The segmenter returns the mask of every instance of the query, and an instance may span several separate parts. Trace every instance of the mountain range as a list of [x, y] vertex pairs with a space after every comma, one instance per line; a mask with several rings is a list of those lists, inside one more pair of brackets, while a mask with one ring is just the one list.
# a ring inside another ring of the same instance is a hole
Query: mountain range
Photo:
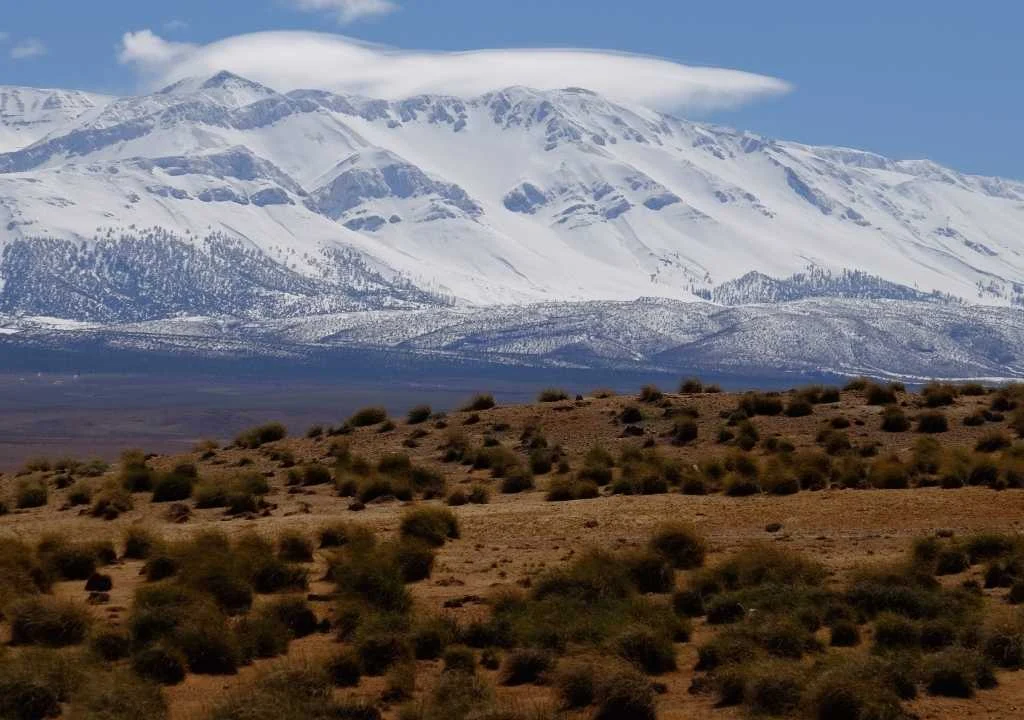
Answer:
[[[152, 94], [119, 98], [72, 91], [0, 87], [0, 336], [8, 340], [55, 329], [139, 338], [155, 326], [160, 336], [204, 337], [206, 351], [220, 342], [273, 337], [275, 342], [388, 345], [390, 335], [425, 352], [505, 353], [490, 331], [515, 336], [532, 361], [589, 363], [595, 358], [717, 366], [724, 362], [911, 375], [1018, 376], [1024, 362], [1024, 182], [963, 174], [928, 161], [900, 161], [857, 150], [785, 142], [615, 103], [582, 88], [547, 91], [512, 86], [477, 97], [421, 96], [392, 102], [311, 89], [282, 93], [228, 72], [186, 79]], [[611, 312], [622, 325], [610, 340], [597, 321]], [[285, 331], [323, 327], [364, 328], [359, 334]], [[577, 329], [566, 334], [557, 317], [576, 317]], [[675, 317], [670, 333], [649, 320]], [[893, 322], [918, 329], [893, 338]], [[629, 325], [645, 342], [630, 349]], [[437, 327], [447, 328], [447, 343], [437, 343]], [[890, 352], [913, 339], [916, 350]]]

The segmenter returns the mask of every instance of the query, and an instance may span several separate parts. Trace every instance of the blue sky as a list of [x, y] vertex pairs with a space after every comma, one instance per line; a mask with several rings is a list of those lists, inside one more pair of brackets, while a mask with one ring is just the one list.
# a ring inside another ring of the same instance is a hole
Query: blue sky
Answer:
[[[971, 3], [942, 0], [863, 0], [857, 3], [744, 0], [722, 3], [675, 0], [519, 0], [515, 3], [472, 0], [180, 0], [174, 2], [35, 0], [6, 7], [0, 21], [0, 82], [127, 93], [140, 87], [139, 66], [117, 60], [124, 33], [148, 29], [171, 48], [176, 42], [203, 45], [233, 36], [267, 30], [298, 30], [337, 33], [406, 50], [458, 51], [498, 48], [592, 48], [656, 56], [684, 64], [737, 69], [781, 79], [792, 86], [790, 93], [755, 98], [738, 109], [683, 107], [681, 114], [804, 142], [853, 146], [901, 158], [928, 157], [965, 171], [1024, 178], [1024, 144], [1018, 137], [1024, 105], [1021, 77], [1024, 66], [1019, 30], [1024, 24], [1024, 3], [981, 0]], [[345, 3], [353, 13], [342, 18]]]

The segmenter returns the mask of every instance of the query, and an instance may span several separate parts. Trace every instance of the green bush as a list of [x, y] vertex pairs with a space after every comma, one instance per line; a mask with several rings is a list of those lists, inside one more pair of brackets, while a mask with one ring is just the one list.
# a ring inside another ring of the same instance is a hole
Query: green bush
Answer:
[[140, 650], [132, 657], [132, 668], [136, 674], [145, 679], [163, 685], [175, 685], [181, 683], [185, 677], [185, 661], [181, 653], [170, 648], [160, 645], [151, 645]]
[[473, 650], [463, 645], [456, 645], [446, 648], [443, 654], [443, 666], [445, 672], [460, 672], [470, 674], [474, 673], [476, 669], [476, 658]]
[[386, 409], [378, 406], [363, 408], [355, 412], [346, 423], [355, 428], [374, 426], [386, 422], [388, 418], [388, 414]]
[[650, 548], [661, 554], [677, 569], [686, 570], [701, 567], [704, 562], [706, 551], [706, 545], [703, 539], [692, 526], [678, 522], [662, 524], [655, 529], [649, 543]]
[[410, 409], [407, 415], [407, 423], [411, 425], [416, 425], [421, 424], [429, 420], [433, 413], [432, 408], [428, 405], [425, 404], [416, 406]]
[[545, 652], [533, 649], [519, 649], [508, 654], [503, 665], [501, 675], [501, 684], [508, 686], [515, 686], [540, 682], [544, 675], [554, 667], [554, 660], [551, 655]]
[[538, 402], [545, 403], [564, 401], [570, 399], [567, 392], [559, 388], [548, 388], [540, 392], [538, 396]]
[[5, 609], [5, 616], [10, 626], [11, 645], [36, 645], [54, 648], [80, 644], [85, 640], [90, 624], [90, 617], [85, 608], [75, 603], [47, 597], [33, 597], [15, 601]]
[[691, 419], [686, 419], [675, 423], [671, 431], [672, 443], [677, 446], [685, 445], [696, 440], [699, 434], [699, 429], [697, 423]]
[[925, 684], [929, 694], [946, 697], [967, 698], [973, 697], [978, 687], [990, 687], [995, 683], [991, 671], [984, 659], [972, 651], [956, 648], [932, 655], [926, 661], [924, 670]]
[[395, 665], [410, 660], [413, 656], [412, 649], [407, 639], [400, 633], [384, 631], [379, 631], [371, 633], [367, 633], [358, 640], [355, 648], [365, 675], [373, 677], [382, 676]]
[[629, 669], [600, 675], [596, 678], [595, 697], [596, 706], [592, 720], [656, 720], [657, 716], [655, 694], [650, 682], [640, 673]]
[[362, 675], [362, 668], [360, 658], [354, 650], [349, 648], [341, 651], [328, 660], [326, 668], [327, 673], [335, 687], [350, 688], [359, 686]]
[[278, 557], [283, 560], [289, 562], [307, 563], [312, 561], [314, 551], [313, 542], [299, 531], [285, 531], [278, 538]]
[[243, 448], [254, 449], [261, 447], [266, 444], [282, 440], [287, 436], [287, 429], [280, 423], [268, 423], [250, 429], [240, 434], [235, 440], [235, 444]]
[[883, 410], [881, 428], [884, 432], [895, 433], [905, 432], [910, 429], [911, 425], [909, 420], [901, 409], [894, 405], [887, 405]]
[[948, 418], [942, 412], [926, 412], [920, 414], [917, 419], [917, 432], [931, 434], [935, 434], [947, 432], [949, 428]]
[[506, 474], [501, 483], [501, 492], [504, 494], [517, 494], [535, 489], [535, 484], [533, 475], [526, 468], [517, 468]]
[[496, 405], [494, 397], [490, 394], [481, 393], [476, 395], [460, 409], [464, 412], [478, 412], [493, 409]]
[[31, 478], [33, 479], [22, 479], [18, 481], [15, 497], [16, 508], [25, 509], [42, 507], [46, 506], [48, 501], [48, 489], [46, 483], [42, 480]]
[[813, 414], [813, 406], [811, 402], [802, 398], [794, 398], [789, 401], [785, 408], [785, 415], [792, 418], [809, 416]]
[[681, 382], [679, 393], [682, 394], [699, 394], [704, 392], [704, 386], [700, 379], [696, 378], [687, 378]]
[[677, 666], [674, 648], [671, 639], [645, 628], [626, 631], [616, 640], [616, 650], [619, 657], [635, 665], [650, 675], [658, 675], [676, 670]]
[[649, 384], [642, 387], [637, 398], [642, 402], [649, 403], [654, 403], [659, 402], [664, 399], [664, 393], [653, 384]]
[[460, 535], [458, 519], [452, 511], [445, 508], [435, 507], [421, 507], [406, 512], [401, 521], [400, 532], [403, 537], [419, 539], [435, 547], [441, 547], [448, 539], [458, 539]]
[[860, 631], [858, 625], [851, 621], [843, 620], [835, 623], [831, 628], [830, 635], [830, 644], [834, 647], [854, 647], [860, 643]]
[[162, 475], [157, 479], [153, 487], [152, 501], [156, 503], [185, 501], [190, 498], [196, 481], [194, 477], [172, 473]]

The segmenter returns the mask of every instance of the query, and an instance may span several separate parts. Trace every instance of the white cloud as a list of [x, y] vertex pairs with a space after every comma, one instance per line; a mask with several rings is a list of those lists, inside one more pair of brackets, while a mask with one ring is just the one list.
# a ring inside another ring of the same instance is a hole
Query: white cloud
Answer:
[[10, 34], [9, 33], [4, 31], [0, 31], [0, 43], [4, 43], [5, 42], [10, 38]]
[[185, 62], [199, 50], [199, 46], [191, 44], [165, 40], [148, 29], [135, 32], [128, 32], [123, 35], [118, 57], [120, 63], [135, 66], [139, 72], [148, 77], [162, 74], [166, 69], [173, 68], [176, 64]]
[[270, 32], [236, 36], [202, 46], [166, 41], [148, 30], [125, 34], [119, 58], [139, 71], [147, 88], [160, 87], [185, 77], [210, 75], [225, 69], [282, 91], [304, 88], [325, 89], [393, 100], [422, 93], [445, 93], [467, 97], [518, 84], [545, 90], [579, 86], [621, 101], [664, 110], [705, 110], [735, 107], [758, 99], [788, 92], [791, 87], [784, 81], [761, 75], [726, 69], [688, 66], [653, 57], [587, 50], [494, 49], [455, 53], [439, 52], [411, 52], [364, 44], [343, 36], [304, 32]]
[[398, 9], [396, 3], [391, 0], [291, 0], [292, 4], [300, 10], [311, 11], [321, 11], [334, 14], [340, 24], [348, 24], [363, 18], [388, 14]]
[[188, 22], [180, 19], [172, 19], [164, 23], [163, 28], [169, 32], [174, 32], [188, 29], [190, 25]]
[[11, 48], [9, 54], [12, 59], [19, 60], [29, 59], [39, 57], [47, 54], [48, 50], [44, 44], [39, 40], [35, 38], [28, 38], [19, 42]]

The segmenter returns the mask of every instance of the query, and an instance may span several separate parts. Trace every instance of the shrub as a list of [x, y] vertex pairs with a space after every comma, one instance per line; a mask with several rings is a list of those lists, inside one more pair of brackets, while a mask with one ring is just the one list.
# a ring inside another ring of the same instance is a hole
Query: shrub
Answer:
[[177, 685], [185, 679], [185, 661], [181, 653], [162, 645], [157, 644], [148, 646], [138, 651], [132, 659], [132, 669], [141, 677], [162, 685]]
[[571, 664], [564, 664], [559, 667], [554, 677], [554, 686], [563, 708], [570, 710], [584, 708], [590, 706], [595, 701], [598, 668], [589, 663], [575, 662]]
[[968, 555], [964, 551], [957, 547], [948, 547], [940, 549], [935, 559], [935, 570], [937, 575], [951, 575], [958, 574], [967, 570], [970, 565]]
[[921, 395], [927, 407], [934, 408], [953, 405], [959, 392], [958, 388], [952, 385], [932, 382], [922, 388]]
[[904, 432], [910, 429], [911, 424], [909, 420], [901, 409], [894, 405], [888, 405], [883, 409], [882, 418], [881, 429], [886, 432], [895, 433]]
[[909, 467], [895, 457], [880, 458], [871, 464], [868, 474], [868, 484], [877, 489], [904, 489], [909, 487], [911, 471]]
[[924, 670], [925, 684], [929, 694], [940, 696], [962, 698], [972, 698], [979, 685], [979, 679], [985, 685], [989, 685], [989, 671], [983, 659], [971, 651], [957, 648], [944, 651], [928, 658]]
[[975, 448], [976, 452], [991, 453], [996, 452], [1011, 446], [1011, 440], [1005, 433], [998, 431], [988, 433], [977, 441]]
[[314, 549], [312, 541], [302, 534], [296, 531], [286, 531], [279, 536], [278, 541], [278, 557], [284, 561], [304, 563], [312, 561]]
[[501, 487], [501, 492], [505, 494], [516, 494], [528, 491], [534, 489], [535, 485], [533, 475], [527, 470], [522, 468], [518, 468], [507, 474], [502, 480]]
[[649, 384], [642, 387], [637, 398], [642, 402], [647, 403], [654, 403], [659, 402], [664, 399], [664, 393], [656, 386], [652, 384]]
[[465, 412], [478, 412], [492, 409], [497, 405], [492, 394], [477, 394], [460, 409]]
[[693, 590], [682, 590], [674, 593], [672, 600], [673, 609], [676, 614], [682, 617], [694, 618], [705, 616], [706, 610], [703, 596], [700, 592]]
[[89, 645], [91, 651], [102, 660], [108, 662], [115, 662], [127, 658], [131, 651], [131, 641], [127, 635], [112, 628], [106, 628], [96, 633], [90, 638]]
[[739, 409], [743, 411], [747, 416], [752, 417], [759, 415], [770, 416], [775, 416], [783, 413], [784, 407], [781, 397], [773, 393], [759, 393], [749, 392], [743, 395], [739, 403]]
[[538, 396], [538, 402], [547, 403], [568, 400], [569, 396], [564, 390], [557, 388], [548, 388], [540, 392]]
[[337, 548], [349, 545], [353, 545], [363, 548], [372, 548], [375, 542], [375, 537], [372, 530], [364, 526], [342, 523], [323, 527], [318, 534], [320, 548]]
[[619, 415], [619, 420], [625, 424], [636, 424], [644, 421], [644, 417], [642, 411], [638, 408], [634, 406], [628, 406], [623, 409]]
[[786, 416], [791, 417], [805, 417], [813, 414], [813, 407], [812, 403], [805, 399], [801, 398], [792, 398], [786, 406], [785, 411]]
[[897, 402], [896, 391], [891, 385], [887, 387], [874, 383], [868, 383], [865, 388], [865, 394], [867, 405], [891, 405]]
[[602, 675], [596, 679], [595, 697], [596, 707], [592, 720], [655, 720], [657, 716], [654, 691], [650, 683], [643, 675], [631, 670], [623, 670]]
[[280, 423], [268, 423], [250, 429], [240, 434], [235, 440], [236, 445], [244, 448], [255, 449], [269, 443], [275, 442], [284, 439], [287, 435], [287, 429]]
[[704, 386], [700, 379], [696, 378], [687, 378], [681, 382], [679, 393], [682, 394], [699, 394], [704, 392]]
[[473, 650], [463, 645], [455, 645], [447, 648], [443, 654], [444, 672], [460, 672], [470, 674], [474, 673], [476, 669], [476, 658]]
[[699, 430], [697, 423], [691, 419], [686, 419], [676, 423], [671, 431], [672, 442], [674, 445], [681, 446], [690, 443], [698, 438]]
[[886, 613], [881, 615], [876, 619], [874, 627], [874, 642], [876, 648], [886, 650], [916, 648], [920, 646], [920, 628], [916, 622], [905, 617], [891, 613]]
[[70, 506], [75, 507], [84, 505], [88, 505], [91, 501], [92, 495], [92, 489], [90, 484], [84, 481], [78, 481], [69, 490], [67, 496], [67, 502]]
[[367, 634], [359, 639], [356, 645], [356, 649], [364, 674], [373, 677], [382, 676], [392, 667], [397, 664], [412, 659], [412, 649], [407, 640], [399, 633], [384, 631], [380, 631]]
[[46, 505], [48, 501], [48, 490], [46, 484], [42, 481], [38, 479], [23, 479], [18, 482], [15, 499], [16, 507], [20, 509], [26, 509], [42, 507]]
[[469, 502], [472, 504], [488, 504], [490, 499], [490, 491], [486, 486], [479, 484], [475, 484], [472, 488], [468, 497]]
[[995, 625], [987, 630], [983, 642], [983, 649], [985, 657], [996, 666], [1002, 668], [1016, 670], [1024, 667], [1024, 627], [1019, 620], [1015, 622], [1003, 622]]
[[433, 413], [432, 408], [428, 405], [425, 404], [416, 406], [410, 409], [407, 415], [407, 423], [411, 425], [421, 424], [429, 420]]
[[399, 569], [403, 581], [409, 583], [417, 582], [429, 578], [432, 572], [435, 560], [434, 553], [430, 545], [420, 539], [405, 538], [390, 547], [393, 554], [394, 561]]
[[539, 682], [544, 674], [554, 667], [554, 660], [548, 653], [533, 649], [519, 649], [508, 654], [502, 667], [501, 684], [508, 686], [515, 686]]
[[723, 486], [724, 491], [727, 496], [734, 497], [745, 497], [761, 493], [760, 486], [756, 478], [736, 473], [731, 473], [725, 479]]
[[154, 484], [153, 489], [152, 501], [156, 503], [185, 501], [191, 497], [195, 481], [194, 477], [172, 473], [160, 476]]
[[843, 620], [835, 623], [831, 628], [830, 637], [830, 644], [834, 647], [852, 647], [860, 644], [860, 633], [859, 628], [856, 623], [847, 620]]
[[686, 570], [703, 566], [706, 550], [706, 545], [703, 539], [692, 526], [677, 522], [664, 524], [655, 529], [649, 543], [650, 548], [661, 554], [677, 569]]
[[926, 412], [919, 415], [917, 421], [917, 432], [932, 434], [943, 433], [948, 431], [949, 425], [947, 417], [942, 412]]
[[438, 547], [444, 545], [448, 539], [458, 539], [460, 535], [458, 519], [451, 511], [445, 508], [433, 507], [422, 507], [407, 512], [403, 517], [401, 522], [400, 531], [403, 537], [420, 539], [432, 546]]
[[674, 648], [671, 639], [648, 629], [644, 628], [627, 631], [617, 639], [616, 648], [619, 657], [635, 665], [650, 675], [657, 675], [676, 670], [677, 666]]
[[674, 573], [672, 567], [663, 555], [651, 550], [646, 551], [638, 551], [627, 556], [625, 560], [634, 585], [640, 593], [668, 593], [674, 585]]
[[15, 645], [39, 645], [54, 648], [80, 644], [84, 641], [89, 627], [90, 620], [88, 612], [82, 607], [74, 603], [46, 597], [33, 597], [15, 601], [5, 609], [5, 616], [9, 623], [11, 643]]
[[389, 418], [386, 409], [382, 407], [376, 406], [363, 408], [357, 411], [349, 418], [348, 423], [351, 427], [367, 427], [384, 423]]
[[236, 625], [236, 635], [241, 659], [243, 663], [249, 663], [256, 659], [264, 659], [276, 657], [286, 654], [291, 638], [291, 634], [285, 624], [271, 613], [265, 612], [258, 612], [245, 617]]
[[358, 687], [362, 674], [361, 662], [357, 653], [351, 649], [345, 649], [331, 657], [327, 662], [326, 671], [333, 685], [337, 687], [345, 688]]
[[712, 625], [730, 624], [738, 622], [746, 616], [746, 611], [742, 603], [734, 597], [728, 596], [713, 597], [707, 605], [706, 612], [707, 622]]

